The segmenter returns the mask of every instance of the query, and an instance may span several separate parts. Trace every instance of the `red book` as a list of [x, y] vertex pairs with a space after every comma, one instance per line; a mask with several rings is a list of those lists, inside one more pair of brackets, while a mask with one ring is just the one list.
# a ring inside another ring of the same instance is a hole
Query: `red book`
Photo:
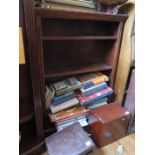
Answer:
[[86, 97], [81, 94], [80, 92], [75, 92], [77, 93], [77, 97], [80, 102], [81, 105], [84, 106], [88, 105], [90, 103], [98, 100], [108, 96], [112, 94], [113, 92], [113, 91], [109, 86], [108, 88], [95, 93], [91, 95]]

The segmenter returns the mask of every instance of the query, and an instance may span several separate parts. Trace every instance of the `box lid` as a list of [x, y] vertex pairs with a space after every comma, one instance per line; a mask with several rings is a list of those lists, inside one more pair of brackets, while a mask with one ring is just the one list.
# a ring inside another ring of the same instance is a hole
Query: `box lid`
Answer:
[[98, 108], [92, 109], [90, 110], [102, 123], [106, 123], [115, 119], [117, 119], [127, 115], [130, 115], [129, 111], [119, 105], [117, 102], [113, 102], [113, 103], [108, 104]]

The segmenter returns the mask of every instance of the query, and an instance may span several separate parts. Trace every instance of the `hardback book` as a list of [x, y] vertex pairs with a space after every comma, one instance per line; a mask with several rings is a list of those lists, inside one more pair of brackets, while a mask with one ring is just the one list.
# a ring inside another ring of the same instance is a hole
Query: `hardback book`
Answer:
[[100, 102], [98, 103], [89, 105], [87, 108], [89, 109], [93, 109], [98, 108], [102, 106], [107, 105], [107, 102]]
[[[103, 103], [103, 104], [107, 103], [108, 103], [108, 97], [106, 97], [95, 101], [88, 104], [87, 108], [92, 107], [90, 106], [94, 107], [96, 105], [100, 105], [100, 103]], [[101, 105], [102, 105], [102, 104], [101, 104]]]
[[72, 99], [76, 97], [76, 94], [72, 91], [67, 93], [66, 93], [62, 95], [58, 96], [55, 95], [52, 100], [52, 104], [55, 106], [56, 106], [68, 100]]
[[65, 123], [63, 124], [56, 124], [57, 131], [60, 131], [69, 126], [75, 123], [79, 123], [81, 126], [82, 127], [89, 125], [88, 124], [86, 117], [80, 119], [76, 119]]
[[71, 107], [75, 105], [78, 105], [79, 104], [79, 100], [76, 98], [72, 98], [74, 99], [71, 99], [62, 103], [62, 104], [56, 106], [55, 107], [52, 103], [50, 107], [52, 113], [56, 113], [67, 108]]
[[[56, 95], [58, 96], [68, 92], [72, 91], [76, 89], [78, 89], [82, 87], [82, 83], [75, 77], [71, 77], [67, 79], [53, 84], [54, 87], [56, 91]], [[62, 89], [57, 89], [60, 88]], [[62, 87], [61, 85], [62, 83]]]
[[81, 116], [86, 114], [90, 111], [84, 107], [79, 106], [76, 106], [66, 109], [54, 114], [49, 114], [50, 121], [52, 122], [56, 122], [63, 121], [67, 119], [72, 119], [70, 118]]
[[83, 7], [90, 8], [96, 8], [96, 5], [93, 0], [45, 0], [45, 2], [50, 2], [54, 3], [65, 4], [70, 5]]
[[102, 90], [98, 92], [86, 97], [82, 95], [79, 91], [76, 91], [77, 97], [79, 99], [81, 106], [89, 106], [87, 105], [93, 102], [106, 97], [112, 94], [113, 92], [113, 90], [109, 87], [107, 87], [107, 89]]
[[75, 123], [67, 127], [62, 130], [55, 133], [49, 136], [45, 139], [45, 142], [48, 152], [49, 155], [81, 155], [88, 154], [88, 153], [96, 148], [94, 143], [92, 140], [84, 130], [79, 123]]
[[108, 87], [106, 83], [107, 82], [104, 82], [98, 85], [96, 85], [87, 89], [83, 89], [83, 88], [80, 89], [81, 93], [85, 96], [89, 96], [96, 92], [98, 92], [102, 90], [107, 88]]
[[105, 75], [99, 72], [95, 73], [85, 74], [83, 75], [78, 77], [79, 81], [83, 84], [82, 88], [85, 89], [87, 89], [91, 87], [99, 84], [105, 82], [109, 81], [109, 80], [108, 76]]
[[104, 97], [106, 98], [103, 98], [93, 102], [90, 104], [89, 105], [101, 103], [99, 102], [108, 102], [108, 97]]

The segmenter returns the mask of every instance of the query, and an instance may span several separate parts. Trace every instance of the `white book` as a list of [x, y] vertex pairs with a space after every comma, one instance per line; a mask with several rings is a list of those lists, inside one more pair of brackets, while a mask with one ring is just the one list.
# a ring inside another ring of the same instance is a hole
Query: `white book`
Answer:
[[46, 0], [46, 2], [52, 2], [56, 3], [65, 4], [79, 6], [84, 7], [95, 8], [95, 5], [93, 1], [82, 1], [68, 0]]
[[68, 108], [73, 106], [79, 104], [79, 100], [77, 98], [73, 98], [73, 99], [66, 101], [63, 103], [59, 105], [55, 106], [51, 104], [51, 107], [50, 108], [52, 113], [55, 113]]

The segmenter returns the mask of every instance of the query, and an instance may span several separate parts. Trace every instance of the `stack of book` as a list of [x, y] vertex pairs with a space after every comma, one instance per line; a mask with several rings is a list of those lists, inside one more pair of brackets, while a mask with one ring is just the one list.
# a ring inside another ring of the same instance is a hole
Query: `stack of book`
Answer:
[[109, 87], [108, 86], [106, 82], [110, 79], [105, 75], [99, 72], [96, 73], [91, 73], [82, 75], [75, 77], [76, 76], [70, 77], [68, 78], [52, 84], [48, 87], [46, 88], [49, 93], [49, 95], [47, 95], [48, 93], [46, 93], [46, 96], [48, 96], [46, 102], [47, 106], [50, 110], [51, 114], [49, 114], [49, 115], [51, 122], [55, 123], [56, 126], [58, 131], [59, 131], [68, 126], [76, 122], [78, 122], [83, 126], [87, 125], [86, 113], [88, 113], [89, 109], [93, 109], [107, 104], [108, 98], [108, 96], [112, 94], [113, 90]]
[[79, 100], [78, 100], [74, 91], [76, 89], [78, 89], [82, 87], [82, 83], [78, 80], [77, 79], [76, 77], [70, 77], [68, 78], [63, 80], [52, 84], [51, 83], [50, 88], [53, 88], [55, 92], [55, 94], [51, 100], [50, 107], [49, 107], [52, 113], [55, 113], [68, 108], [79, 104]]
[[79, 101], [81, 105], [82, 106], [86, 106], [86, 107], [91, 109], [94, 108], [99, 107], [103, 105], [107, 104], [107, 97], [113, 93], [113, 90], [109, 87], [108, 86], [106, 82], [109, 81], [109, 78], [105, 75], [101, 73], [97, 72], [99, 73], [96, 73], [86, 74], [78, 77], [79, 81], [81, 82], [83, 86], [82, 87], [79, 91], [76, 91], [76, 94]]
[[87, 120], [86, 120], [88, 112], [89, 112], [89, 110], [83, 107], [77, 106], [63, 110], [60, 112], [53, 114], [49, 114], [50, 120], [53, 124], [54, 122], [57, 128], [57, 131], [59, 131], [70, 125], [75, 123], [78, 122], [82, 125], [80, 126], [86, 126], [87, 124]]

